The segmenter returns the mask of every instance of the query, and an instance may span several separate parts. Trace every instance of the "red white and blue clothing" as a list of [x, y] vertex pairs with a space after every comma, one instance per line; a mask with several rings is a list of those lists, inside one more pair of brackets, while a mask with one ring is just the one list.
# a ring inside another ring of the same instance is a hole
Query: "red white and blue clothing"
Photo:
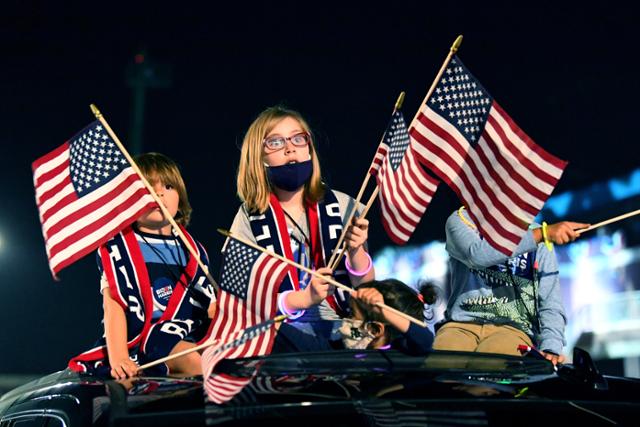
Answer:
[[[306, 207], [306, 215], [301, 219], [291, 219], [297, 226], [287, 223], [286, 215], [275, 195], [271, 195], [269, 209], [263, 214], [248, 212], [244, 205], [239, 208], [231, 227], [232, 234], [252, 242], [314, 270], [325, 266], [336, 246], [349, 214], [355, 205], [355, 201], [346, 194], [326, 188], [324, 199], [316, 204]], [[349, 312], [348, 293], [336, 288], [335, 294], [321, 303], [306, 310], [303, 316], [290, 323], [295, 327], [310, 335], [318, 335], [333, 339], [338, 339], [337, 329], [340, 324], [339, 320]], [[278, 291], [299, 290], [307, 287], [311, 278], [309, 274], [291, 267], [288, 275], [282, 283]], [[334, 279], [350, 287], [352, 286], [342, 258], [334, 272]], [[356, 208], [359, 214], [362, 210], [362, 204]]]
[[[127, 323], [127, 343], [131, 359], [142, 364], [167, 356], [176, 344], [182, 340], [201, 342], [207, 338], [209, 324], [208, 309], [211, 302], [215, 300], [212, 286], [199, 266], [195, 257], [188, 253], [174, 236], [164, 237], [147, 233], [128, 227], [98, 249], [99, 269], [103, 278], [101, 287], [124, 309]], [[72, 359], [68, 366], [74, 371], [108, 375], [109, 371], [106, 341], [103, 335], [93, 348]], [[203, 247], [190, 236], [183, 227], [183, 232], [204, 264], [208, 266], [208, 259]], [[162, 374], [169, 373], [165, 364], [154, 369], [153, 373]]]

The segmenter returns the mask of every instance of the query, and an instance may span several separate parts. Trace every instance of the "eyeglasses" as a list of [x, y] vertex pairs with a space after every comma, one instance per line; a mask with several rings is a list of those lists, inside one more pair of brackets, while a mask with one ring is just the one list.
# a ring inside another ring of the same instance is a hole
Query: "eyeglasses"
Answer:
[[311, 137], [307, 132], [303, 132], [294, 135], [290, 137], [277, 136], [269, 137], [265, 138], [263, 142], [264, 146], [270, 150], [277, 151], [283, 149], [285, 146], [287, 141], [290, 141], [294, 146], [299, 147], [303, 147], [309, 144]]

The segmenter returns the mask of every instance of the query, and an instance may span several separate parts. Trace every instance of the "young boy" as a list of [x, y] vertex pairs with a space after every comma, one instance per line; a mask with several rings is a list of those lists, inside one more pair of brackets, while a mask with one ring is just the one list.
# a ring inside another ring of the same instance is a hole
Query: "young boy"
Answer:
[[[112, 238], [98, 250], [98, 263], [101, 274], [101, 291], [103, 299], [105, 333], [94, 348], [72, 359], [68, 367], [75, 371], [107, 375], [120, 379], [136, 375], [140, 365], [195, 346], [206, 338], [209, 324], [209, 312], [215, 299], [212, 287], [195, 259], [172, 231], [172, 226], [158, 207], [141, 215], [135, 223]], [[136, 162], [143, 174], [198, 253], [198, 257], [208, 266], [208, 261], [205, 249], [189, 235], [184, 228], [189, 222], [191, 211], [184, 182], [177, 166], [170, 158], [158, 153], [148, 153], [137, 157]], [[197, 375], [201, 373], [200, 356], [196, 351], [153, 368], [145, 373], [166, 374]]]
[[506, 256], [493, 248], [481, 236], [466, 209], [462, 208], [451, 214], [446, 224], [446, 248], [451, 258], [451, 292], [444, 321], [437, 332], [433, 349], [442, 350], [469, 351], [519, 355], [518, 345], [536, 346], [543, 352], [546, 358], [555, 364], [563, 361], [564, 331], [566, 320], [560, 292], [558, 268], [555, 254], [547, 243], [563, 244], [571, 242], [579, 236], [578, 229], [585, 228], [588, 224], [564, 221], [547, 226], [532, 228], [527, 232], [511, 257]]

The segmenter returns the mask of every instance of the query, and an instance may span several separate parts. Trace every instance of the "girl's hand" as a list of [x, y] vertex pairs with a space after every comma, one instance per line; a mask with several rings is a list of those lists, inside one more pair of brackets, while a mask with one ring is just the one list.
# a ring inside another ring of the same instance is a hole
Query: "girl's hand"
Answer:
[[[309, 285], [306, 289], [308, 289], [310, 301], [311, 305], [316, 305], [320, 303], [329, 296], [333, 294], [335, 287], [324, 280], [315, 276], [313, 276]], [[332, 270], [328, 267], [324, 267], [315, 271], [324, 276], [332, 277]]]
[[378, 307], [377, 308], [376, 303], [384, 303], [384, 299], [381, 293], [377, 289], [373, 288], [359, 288], [361, 289], [354, 290], [351, 294], [352, 297], [358, 299], [364, 303], [371, 306], [373, 310], [379, 311], [382, 309]]
[[370, 306], [370, 311], [381, 314], [389, 324], [402, 333], [406, 333], [410, 325], [410, 321], [402, 317], [397, 314], [384, 309], [376, 305], [378, 303], [384, 303], [384, 297], [376, 288], [360, 288], [351, 292], [351, 297], [358, 299], [362, 302]]
[[138, 367], [135, 362], [130, 359], [127, 354], [127, 356], [116, 358], [113, 360], [109, 360], [111, 368], [111, 376], [116, 379], [125, 379], [129, 377], [133, 377], [137, 375]]
[[345, 235], [345, 240], [347, 247], [351, 252], [355, 252], [364, 245], [368, 238], [368, 231], [369, 221], [364, 218], [353, 218], [352, 225], [349, 226]]

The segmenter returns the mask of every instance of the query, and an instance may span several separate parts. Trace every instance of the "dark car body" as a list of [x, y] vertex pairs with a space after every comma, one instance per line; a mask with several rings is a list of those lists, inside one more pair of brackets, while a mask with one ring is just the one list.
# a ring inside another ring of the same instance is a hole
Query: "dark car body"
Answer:
[[536, 358], [455, 352], [436, 352], [420, 357], [410, 357], [394, 351], [336, 351], [329, 353], [298, 353], [222, 361], [215, 370], [230, 378], [253, 378], [249, 385], [222, 404], [205, 403], [202, 378], [157, 378], [141, 377], [121, 382], [63, 371], [50, 375], [9, 392], [0, 399], [0, 427], [120, 425], [177, 426], [202, 425], [246, 425], [291, 423], [313, 426], [461, 425], [542, 426], [566, 424], [564, 420], [570, 420], [572, 425], [640, 425], [640, 380], [599, 375], [586, 353], [577, 353], [573, 365], [565, 365], [556, 370], [551, 363]]

